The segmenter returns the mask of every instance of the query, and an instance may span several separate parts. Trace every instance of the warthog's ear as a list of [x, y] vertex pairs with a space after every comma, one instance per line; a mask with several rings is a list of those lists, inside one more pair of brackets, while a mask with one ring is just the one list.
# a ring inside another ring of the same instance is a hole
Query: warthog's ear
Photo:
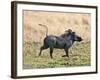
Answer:
[[66, 30], [64, 31], [70, 33], [73, 31], [70, 29]]
[[73, 32], [71, 33], [74, 35], [77, 33]]

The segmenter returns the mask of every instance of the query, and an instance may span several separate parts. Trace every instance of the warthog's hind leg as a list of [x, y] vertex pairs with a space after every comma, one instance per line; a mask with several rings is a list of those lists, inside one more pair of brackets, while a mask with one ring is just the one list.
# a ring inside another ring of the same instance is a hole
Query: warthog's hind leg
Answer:
[[40, 51], [38, 56], [41, 56], [42, 50], [49, 48], [45, 46], [42, 46], [40, 49]]

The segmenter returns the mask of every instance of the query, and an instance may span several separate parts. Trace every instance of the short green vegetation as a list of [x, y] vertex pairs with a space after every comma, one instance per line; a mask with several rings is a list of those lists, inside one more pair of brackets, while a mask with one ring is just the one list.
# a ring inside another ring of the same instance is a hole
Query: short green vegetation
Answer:
[[91, 63], [91, 59], [90, 56], [91, 58], [90, 50], [91, 52], [90, 47], [90, 42], [75, 42], [73, 46], [71, 46], [73, 47], [69, 49], [69, 58], [67, 57], [63, 57], [61, 56], [65, 54], [65, 53], [63, 49], [54, 49], [53, 55], [53, 59], [50, 58], [49, 49], [43, 50], [42, 54], [39, 58], [38, 56], [40, 49], [40, 47], [43, 45], [40, 43], [33, 42], [31, 43], [24, 43], [23, 56], [23, 68], [25, 69], [40, 68], [50, 68], [65, 67], [70, 67], [85, 66], [89, 66], [91, 65], [90, 61]]

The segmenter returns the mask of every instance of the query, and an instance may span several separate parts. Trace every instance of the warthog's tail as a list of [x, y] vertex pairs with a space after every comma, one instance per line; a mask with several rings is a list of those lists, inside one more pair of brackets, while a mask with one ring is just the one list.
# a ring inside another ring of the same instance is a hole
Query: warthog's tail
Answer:
[[45, 27], [46, 31], [46, 36], [48, 36], [48, 27], [47, 26], [43, 24], [39, 24], [39, 26], [41, 26]]

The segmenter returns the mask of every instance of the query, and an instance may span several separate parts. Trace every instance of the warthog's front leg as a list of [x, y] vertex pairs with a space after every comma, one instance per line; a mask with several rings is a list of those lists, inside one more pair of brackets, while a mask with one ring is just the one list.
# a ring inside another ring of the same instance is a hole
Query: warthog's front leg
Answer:
[[54, 47], [50, 48], [50, 56], [53, 60], [52, 52], [53, 54], [53, 48]]
[[69, 57], [68, 50], [69, 49], [64, 49], [66, 54], [66, 55], [61, 56], [63, 57]]

